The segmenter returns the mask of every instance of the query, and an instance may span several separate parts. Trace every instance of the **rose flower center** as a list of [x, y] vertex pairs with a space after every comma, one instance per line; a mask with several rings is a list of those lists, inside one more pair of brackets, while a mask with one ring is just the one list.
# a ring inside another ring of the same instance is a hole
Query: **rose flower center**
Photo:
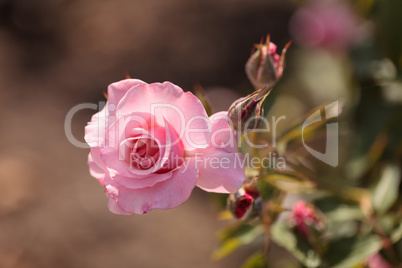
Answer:
[[155, 165], [159, 157], [159, 148], [155, 140], [148, 138], [141, 138], [134, 141], [132, 149], [129, 156], [130, 166], [141, 169], [148, 169]]

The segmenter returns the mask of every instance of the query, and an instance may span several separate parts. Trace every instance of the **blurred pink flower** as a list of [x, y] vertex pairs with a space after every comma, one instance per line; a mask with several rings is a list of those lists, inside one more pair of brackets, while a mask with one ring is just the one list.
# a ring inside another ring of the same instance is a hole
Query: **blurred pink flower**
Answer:
[[367, 260], [367, 263], [368, 267], [373, 268], [392, 268], [392, 267], [389, 263], [385, 261], [379, 253], [377, 253], [373, 255]]
[[358, 28], [358, 24], [359, 20], [357, 16], [350, 6], [345, 1], [327, 1], [319, 0], [317, 1], [313, 1], [298, 10], [294, 15], [290, 23], [290, 30], [296, 41], [300, 44], [309, 47], [320, 47], [328, 49], [339, 50], [345, 49], [349, 47], [358, 39], [360, 34]]
[[[208, 118], [205, 110], [200, 101], [191, 92], [185, 92], [177, 86], [169, 82], [148, 84], [139, 80], [127, 79], [111, 84], [108, 89], [108, 99], [104, 108], [93, 116], [85, 129], [85, 139], [91, 149], [88, 159], [91, 174], [104, 186], [109, 199], [109, 208], [113, 213], [127, 215], [145, 213], [152, 209], [167, 209], [176, 207], [187, 200], [196, 184], [206, 191], [228, 193], [237, 191], [241, 186], [245, 178], [244, 168], [235, 164], [237, 145], [228, 121], [227, 112], [218, 113]], [[224, 157], [226, 166], [213, 165], [203, 162], [206, 157], [220, 159]]]
[[306, 202], [301, 200], [297, 202], [294, 206], [292, 211], [291, 220], [295, 225], [296, 229], [304, 236], [307, 237], [308, 235], [308, 226], [318, 227], [320, 222], [319, 222], [318, 218], [314, 209], [306, 204]]

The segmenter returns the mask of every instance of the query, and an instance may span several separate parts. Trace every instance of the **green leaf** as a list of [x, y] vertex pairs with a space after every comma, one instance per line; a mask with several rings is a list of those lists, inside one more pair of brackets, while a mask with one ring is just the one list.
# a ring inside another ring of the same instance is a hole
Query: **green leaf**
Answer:
[[274, 242], [279, 245], [283, 247], [293, 254], [293, 255], [307, 267], [318, 267], [321, 263], [321, 259], [309, 243], [302, 237], [296, 234], [289, 229], [286, 225], [277, 223], [272, 226], [271, 231], [271, 237]]
[[213, 260], [219, 260], [228, 255], [235, 250], [241, 246], [242, 244], [241, 240], [236, 238], [234, 238], [226, 241], [216, 250], [213, 252], [212, 257]]
[[260, 174], [260, 180], [263, 180], [268, 183], [272, 186], [280, 190], [287, 192], [297, 193], [304, 192], [310, 192], [315, 187], [315, 183], [311, 181], [308, 177], [299, 172], [287, 170], [271, 169], [264, 174]]
[[365, 216], [359, 206], [357, 202], [349, 202], [333, 196], [326, 196], [328, 197], [321, 198], [314, 201], [315, 207], [325, 215], [325, 227], [326, 236], [331, 239], [340, 237], [351, 236], [355, 234], [358, 227], [358, 221], [365, 221]]
[[331, 268], [338, 268], [353, 267], [357, 265], [362, 262], [381, 249], [382, 243], [380, 239], [377, 236], [371, 235], [370, 236], [346, 238], [340, 239], [329, 244], [328, 249], [324, 257], [329, 263]]
[[[278, 152], [282, 155], [286, 149], [287, 145], [291, 142], [296, 141], [301, 142], [303, 138], [306, 139], [313, 137], [315, 132], [327, 124], [338, 119], [342, 111], [343, 103], [339, 103], [339, 108], [337, 103], [326, 103], [315, 108], [301, 119], [299, 123], [282, 134], [278, 139]], [[315, 122], [306, 126], [304, 125], [307, 121], [311, 122]]]
[[220, 231], [218, 235], [218, 238], [220, 242], [223, 242], [228, 239], [241, 236], [246, 233], [253, 229], [256, 226], [249, 224], [238, 222], [237, 223], [226, 228]]
[[390, 237], [393, 243], [395, 243], [401, 239], [402, 237], [402, 221], [397, 228], [393, 231]]
[[379, 226], [381, 226], [382, 231], [386, 233], [386, 234], [390, 234], [393, 231], [397, 224], [395, 224], [400, 222], [400, 218], [398, 222], [398, 216], [392, 210], [390, 213], [383, 215], [376, 220]]
[[394, 203], [398, 197], [398, 192], [401, 176], [400, 170], [398, 166], [394, 164], [389, 164], [383, 168], [381, 175], [378, 182], [375, 186], [372, 193], [372, 203], [374, 208], [377, 213], [382, 214], [386, 212]]
[[267, 268], [268, 266], [268, 264], [264, 255], [260, 252], [258, 252], [249, 257], [246, 261], [241, 267], [242, 268]]
[[322, 212], [323, 212], [328, 220], [332, 222], [343, 222], [347, 221], [364, 219], [364, 215], [358, 204], [354, 203], [346, 203], [340, 199], [333, 197], [326, 197], [324, 198], [318, 199], [314, 201], [314, 205]]
[[275, 188], [264, 180], [265, 179], [258, 179], [257, 182], [257, 187], [260, 192], [261, 197], [263, 201], [269, 200], [272, 198], [275, 192]]
[[318, 176], [314, 178], [316, 185], [317, 183], [317, 188], [328, 191], [329, 192], [344, 199], [355, 202], [360, 202], [362, 198], [364, 198], [369, 195], [369, 191], [367, 189], [354, 186], [351, 181], [339, 176], [335, 174], [328, 173], [323, 176]]
[[203, 88], [200, 84], [196, 84], [194, 87], [194, 90], [195, 94], [199, 100], [200, 100], [206, 111], [208, 116], [210, 116], [213, 114], [212, 111], [212, 107], [208, 98]]
[[213, 252], [211, 259], [218, 260], [226, 256], [231, 253], [242, 245], [246, 245], [251, 243], [258, 237], [264, 233], [264, 228], [260, 225], [255, 226], [248, 224], [241, 223], [228, 228], [224, 230], [219, 236], [219, 240], [222, 242], [219, 248]]
[[402, 24], [402, 18], [400, 15], [402, 11], [402, 2], [397, 0], [390, 0], [388, 1], [375, 1], [378, 5], [379, 24], [380, 28], [378, 41], [381, 42], [382, 47], [384, 50], [386, 56], [393, 60], [395, 64], [399, 67], [399, 72], [402, 68], [402, 64], [401, 60], [402, 54], [402, 31], [401, 27], [397, 27]]

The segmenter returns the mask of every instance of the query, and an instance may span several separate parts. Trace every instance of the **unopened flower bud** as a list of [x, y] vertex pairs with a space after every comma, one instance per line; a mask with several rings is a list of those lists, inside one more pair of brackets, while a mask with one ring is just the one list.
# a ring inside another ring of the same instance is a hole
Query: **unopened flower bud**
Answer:
[[313, 227], [314, 229], [319, 230], [323, 229], [323, 223], [319, 218], [315, 210], [312, 206], [307, 205], [305, 201], [298, 201], [294, 206], [292, 211], [291, 220], [295, 226], [298, 232], [305, 237], [309, 237], [309, 227]]
[[245, 97], [239, 99], [233, 103], [230, 107], [228, 111], [228, 116], [231, 123], [233, 129], [236, 134], [245, 132], [253, 129], [258, 128], [261, 122], [261, 115], [263, 115], [263, 104], [266, 98], [271, 91], [266, 86]]
[[228, 207], [229, 209], [235, 217], [235, 218], [244, 220], [253, 218], [257, 216], [261, 213], [262, 207], [262, 200], [259, 192], [257, 189], [250, 187], [241, 187], [238, 192], [229, 196], [228, 203]]
[[246, 73], [250, 81], [256, 89], [259, 89], [266, 86], [269, 88], [273, 87], [273, 86], [282, 75], [284, 66], [284, 61], [286, 52], [290, 44], [290, 42], [287, 43], [283, 49], [281, 55], [276, 54], [276, 45], [270, 41], [270, 38], [268, 34], [265, 44], [261, 42], [261, 43], [255, 45], [256, 50], [251, 56], [247, 62], [245, 68]]

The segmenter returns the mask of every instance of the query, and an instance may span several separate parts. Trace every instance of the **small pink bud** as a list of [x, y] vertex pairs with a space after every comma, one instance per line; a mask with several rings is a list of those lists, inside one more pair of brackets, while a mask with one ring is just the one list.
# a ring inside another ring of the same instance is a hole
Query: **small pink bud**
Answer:
[[311, 226], [317, 229], [321, 229], [321, 223], [317, 216], [315, 211], [313, 207], [308, 205], [307, 205], [305, 201], [298, 201], [294, 206], [292, 211], [291, 220], [294, 224], [299, 233], [306, 237], [308, 237], [309, 233], [308, 230], [308, 226]]
[[290, 42], [283, 48], [281, 56], [276, 53], [277, 46], [274, 43], [270, 42], [270, 37], [268, 34], [265, 44], [261, 42], [261, 43], [255, 45], [256, 50], [251, 56], [247, 62], [245, 67], [246, 73], [250, 81], [257, 90], [264, 87], [272, 88], [272, 87], [282, 75], [283, 71], [285, 54], [290, 44]]

